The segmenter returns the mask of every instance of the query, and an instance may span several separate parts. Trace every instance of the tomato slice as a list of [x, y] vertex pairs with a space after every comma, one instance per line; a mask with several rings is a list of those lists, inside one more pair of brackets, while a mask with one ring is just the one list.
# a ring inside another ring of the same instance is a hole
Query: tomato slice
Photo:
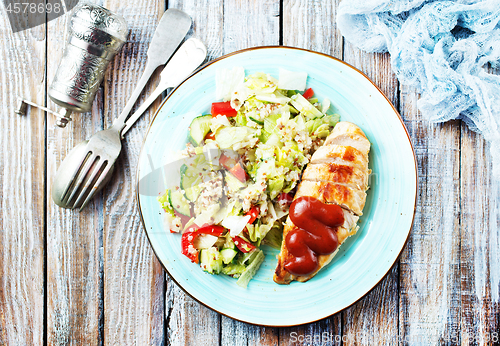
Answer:
[[224, 227], [215, 225], [210, 225], [198, 229], [196, 232], [199, 234], [207, 234], [215, 236], [221, 236], [226, 230]]
[[212, 103], [211, 109], [211, 113], [214, 118], [218, 115], [223, 115], [229, 117], [233, 117], [237, 115], [237, 111], [231, 107], [231, 105], [230, 101], [226, 101], [228, 102], [218, 102]]
[[211, 131], [209, 131], [205, 137], [204, 139], [208, 139], [215, 140], [215, 134]]
[[181, 238], [181, 253], [188, 257], [193, 263], [198, 263], [199, 259], [198, 256], [199, 252], [194, 246], [194, 241], [196, 237], [201, 234], [209, 234], [215, 236], [221, 236], [226, 230], [223, 226], [210, 225], [198, 229], [194, 231], [188, 231], [183, 234]]
[[220, 157], [219, 160], [220, 165], [221, 165], [239, 180], [239, 181], [244, 182], [247, 180], [248, 176], [241, 163], [235, 159], [228, 156], [223, 153]]
[[186, 232], [182, 234], [181, 241], [181, 253], [186, 256], [194, 263], [198, 263], [199, 259], [198, 260], [198, 255], [199, 253], [197, 249], [195, 249], [193, 243], [196, 235], [196, 231], [194, 232]]
[[237, 160], [227, 155], [223, 152], [220, 157], [219, 160], [220, 165], [222, 165], [225, 169], [229, 170], [237, 164], [238, 162]]
[[184, 227], [191, 218], [190, 216], [187, 216], [180, 213], [175, 210], [174, 209], [174, 214], [181, 219], [182, 226]]
[[307, 99], [309, 99], [313, 97], [314, 96], [314, 92], [312, 88], [308, 88], [303, 94], [302, 96]]
[[243, 168], [241, 164], [242, 163], [238, 163], [229, 170], [239, 181], [244, 182], [246, 181], [248, 176], [247, 175], [246, 171]]
[[240, 237], [238, 236], [234, 236], [236, 237], [232, 237], [234, 243], [238, 249], [244, 253], [247, 253], [251, 251], [256, 248], [254, 245], [246, 241]]
[[257, 206], [253, 206], [245, 215], [245, 216], [250, 215], [250, 220], [249, 218], [248, 224], [251, 224], [256, 220], [260, 213], [260, 208]]
[[287, 193], [280, 192], [282, 193], [279, 194], [278, 201], [281, 204], [286, 204], [290, 205], [293, 201], [293, 197], [291, 194]]

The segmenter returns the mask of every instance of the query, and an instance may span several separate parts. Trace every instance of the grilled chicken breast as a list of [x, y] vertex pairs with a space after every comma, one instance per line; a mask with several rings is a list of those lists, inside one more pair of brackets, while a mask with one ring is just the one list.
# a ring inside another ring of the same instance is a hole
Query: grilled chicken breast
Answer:
[[274, 277], [274, 281], [280, 284], [287, 284], [294, 280], [304, 282], [310, 279], [333, 259], [342, 243], [350, 236], [356, 233], [358, 229], [357, 222], [365, 204], [368, 185], [368, 177], [370, 173], [368, 166], [368, 153], [370, 149], [370, 143], [361, 129], [356, 125], [349, 122], [339, 122], [325, 141], [324, 145], [312, 155], [310, 163], [303, 172], [302, 180], [298, 186], [294, 200], [300, 197], [312, 197], [326, 204], [336, 204], [343, 208], [344, 223], [336, 228], [336, 232], [338, 243], [337, 249], [332, 253], [327, 255], [318, 255], [318, 266], [315, 271], [307, 275], [293, 275], [286, 270], [285, 263], [294, 257], [289, 251], [285, 240], [288, 233], [297, 228], [288, 216], [284, 227], [283, 240]]

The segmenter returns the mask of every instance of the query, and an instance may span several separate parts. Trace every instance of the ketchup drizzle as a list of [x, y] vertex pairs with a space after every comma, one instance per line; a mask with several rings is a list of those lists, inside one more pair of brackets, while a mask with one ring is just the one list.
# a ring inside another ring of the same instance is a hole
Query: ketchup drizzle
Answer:
[[337, 227], [344, 223], [342, 208], [337, 205], [323, 203], [315, 198], [303, 196], [296, 199], [292, 202], [289, 213], [291, 221], [297, 226], [287, 233], [285, 240], [288, 250], [293, 257], [285, 261], [284, 268], [293, 275], [308, 275], [314, 272], [318, 267], [318, 255], [327, 255], [333, 253], [338, 246]]

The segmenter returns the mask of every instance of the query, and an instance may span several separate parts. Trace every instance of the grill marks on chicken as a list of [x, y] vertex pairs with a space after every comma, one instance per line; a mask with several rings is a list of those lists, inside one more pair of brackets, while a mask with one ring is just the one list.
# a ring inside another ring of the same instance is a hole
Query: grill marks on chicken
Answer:
[[[356, 125], [349, 122], [339, 122], [325, 141], [325, 144], [312, 155], [310, 164], [305, 169], [294, 199], [304, 196], [315, 198], [324, 203], [331, 204], [337, 204], [343, 208], [344, 224], [336, 228], [339, 246], [350, 236], [356, 233], [358, 228], [357, 222], [362, 213], [366, 200], [366, 191], [368, 187], [368, 179], [370, 172], [368, 168], [368, 153], [370, 149], [370, 143], [360, 128]], [[299, 276], [288, 273], [284, 266], [291, 256], [286, 245], [286, 235], [296, 227], [288, 217], [284, 227], [283, 241], [274, 277], [274, 281], [280, 284], [287, 284], [294, 280], [303, 282], [308, 280], [331, 261], [337, 252], [338, 248], [331, 254], [318, 256], [318, 267], [312, 274]]]
[[348, 122], [339, 122], [335, 127], [331, 134], [326, 138], [324, 145], [330, 145], [335, 144], [348, 147], [349, 146], [354, 148], [361, 152], [366, 158], [370, 149], [370, 143], [361, 129], [356, 125], [352, 123]]
[[365, 171], [362, 170], [355, 166], [345, 165], [331, 162], [329, 163], [309, 164], [302, 177], [302, 180], [322, 182], [333, 182], [355, 186], [361, 190], [366, 190], [368, 183], [368, 176]]
[[326, 145], [324, 144], [316, 150], [313, 154], [311, 158], [311, 163], [317, 163], [327, 161], [327, 162], [336, 159], [340, 160], [348, 164], [350, 163], [358, 166], [361, 168], [367, 169], [367, 161], [364, 154], [356, 148], [350, 146], [346, 146], [334, 144]]
[[307, 181], [303, 180], [300, 185], [295, 196], [307, 196], [315, 198], [324, 203], [336, 204], [352, 212], [356, 215], [361, 216], [366, 198], [366, 193], [358, 188], [354, 185], [343, 184], [320, 181]]

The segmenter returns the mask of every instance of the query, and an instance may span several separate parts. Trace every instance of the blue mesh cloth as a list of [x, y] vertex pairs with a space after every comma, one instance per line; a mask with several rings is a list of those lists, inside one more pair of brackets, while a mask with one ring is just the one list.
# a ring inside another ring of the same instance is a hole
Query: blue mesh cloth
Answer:
[[500, 65], [500, 0], [472, 1], [373, 0], [344, 0], [340, 3], [337, 19], [338, 27], [347, 40], [358, 47], [369, 52], [390, 52], [393, 70], [402, 84], [415, 86], [421, 95], [417, 105], [424, 117], [434, 122], [442, 122], [452, 119], [462, 119], [473, 130], [482, 134], [490, 143], [495, 175], [500, 178], [500, 76], [488, 73], [488, 68], [497, 69]]

